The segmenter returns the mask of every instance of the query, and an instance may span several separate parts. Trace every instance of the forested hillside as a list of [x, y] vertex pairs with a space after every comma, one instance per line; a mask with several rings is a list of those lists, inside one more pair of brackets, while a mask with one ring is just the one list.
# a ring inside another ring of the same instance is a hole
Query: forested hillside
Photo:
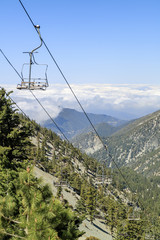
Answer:
[[75, 213], [69, 208], [60, 203], [60, 201], [53, 196], [48, 186], [46, 185], [42, 186], [40, 180], [39, 180], [33, 176], [32, 171], [34, 159], [32, 159], [32, 152], [33, 148], [29, 139], [35, 130], [29, 122], [21, 120], [20, 119], [13, 107], [9, 99], [6, 99], [6, 94], [4, 90], [0, 90], [0, 95], [0, 173], [0, 239], [4, 240], [9, 239], [32, 239], [36, 240], [49, 239], [62, 239], [64, 240], [69, 239], [71, 240], [76, 239], [83, 234], [78, 229], [81, 220], [76, 213]]
[[[152, 177], [160, 175], [159, 155], [160, 143], [160, 111], [155, 112], [155, 113], [148, 115], [133, 122], [129, 124], [109, 137], [104, 139], [105, 144], [108, 146], [108, 150], [115, 160], [119, 166], [126, 166], [130, 167], [138, 172], [143, 174], [147, 176], [152, 176]], [[104, 152], [102, 148], [97, 151], [94, 151], [93, 155], [95, 158], [106, 159], [106, 155], [105, 150]], [[84, 152], [85, 150], [85, 144], [82, 145]], [[108, 157], [108, 163], [110, 160]]]
[[[109, 230], [111, 235], [117, 240], [148, 239], [160, 239], [159, 201], [159, 188], [130, 170], [126, 169], [122, 169], [126, 182], [117, 169], [113, 171], [89, 156], [83, 154], [70, 143], [63, 140], [53, 132], [44, 128], [20, 114], [17, 114], [10, 100], [4, 90], [0, 90], [0, 96], [0, 169], [2, 174], [0, 176], [0, 236], [2, 240], [11, 239], [57, 239], [72, 240], [77, 239], [84, 233], [79, 230], [79, 226], [82, 221], [87, 218], [93, 225], [95, 219], [101, 219]], [[52, 174], [56, 179], [54, 183], [57, 189], [56, 196], [53, 196], [51, 190], [32, 174], [32, 170], [35, 165], [40, 168], [45, 172]], [[73, 208], [62, 195], [62, 188], [69, 192], [70, 188], [77, 195], [77, 203]], [[155, 204], [155, 210], [153, 207], [153, 201]], [[155, 194], [153, 195], [153, 187]], [[142, 195], [139, 200], [140, 194]]]

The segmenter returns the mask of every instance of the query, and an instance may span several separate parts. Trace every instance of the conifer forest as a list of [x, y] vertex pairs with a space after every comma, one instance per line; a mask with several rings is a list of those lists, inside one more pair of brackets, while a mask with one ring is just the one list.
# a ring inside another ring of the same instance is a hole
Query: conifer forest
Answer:
[[[148, 178], [135, 172], [130, 168], [124, 167], [120, 168], [121, 173], [115, 168], [111, 169], [102, 162], [100, 162], [77, 149], [69, 142], [60, 138], [57, 134], [50, 130], [42, 127], [34, 121], [18, 111], [16, 105], [11, 101], [10, 94], [1, 88], [0, 93], [0, 239], [5, 240], [16, 240], [20, 239], [31, 240], [71, 240], [82, 239], [85, 233], [80, 227], [86, 218], [93, 225], [95, 225], [95, 220], [100, 219], [112, 239], [119, 240], [133, 240], [160, 239], [160, 189], [157, 183], [158, 179]], [[53, 194], [51, 186], [45, 183], [44, 179], [36, 177], [35, 173], [35, 169], [40, 169], [44, 172], [49, 174], [56, 179], [53, 184], [56, 189], [56, 194]], [[74, 206], [61, 194], [64, 189], [68, 194], [72, 192], [76, 199]], [[84, 240], [97, 240], [101, 238], [93, 236], [88, 236]]]

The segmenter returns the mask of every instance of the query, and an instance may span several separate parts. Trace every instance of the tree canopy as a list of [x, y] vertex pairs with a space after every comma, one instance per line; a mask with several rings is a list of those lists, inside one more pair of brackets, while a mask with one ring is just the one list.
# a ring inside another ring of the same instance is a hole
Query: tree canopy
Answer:
[[81, 223], [81, 219], [69, 208], [60, 203], [60, 201], [53, 196], [49, 186], [41, 184], [40, 180], [35, 177], [32, 172], [31, 145], [29, 138], [34, 130], [28, 122], [20, 120], [19, 115], [17, 114], [13, 104], [8, 97], [9, 96], [3, 88], [0, 92], [0, 173], [0, 239], [5, 240], [11, 239], [12, 240], [18, 239], [35, 240], [47, 239], [52, 240], [60, 239], [65, 240], [71, 240], [78, 239], [83, 233], [78, 230], [79, 224]]

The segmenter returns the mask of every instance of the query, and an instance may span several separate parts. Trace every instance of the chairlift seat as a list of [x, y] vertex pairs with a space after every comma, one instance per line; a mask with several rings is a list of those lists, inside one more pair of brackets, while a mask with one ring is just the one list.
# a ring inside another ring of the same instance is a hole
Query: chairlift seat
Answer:
[[67, 181], [59, 181], [61, 182], [56, 182], [55, 185], [57, 187], [67, 187], [68, 185]]
[[140, 219], [140, 217], [135, 218], [137, 217], [130, 217], [132, 216], [128, 217], [128, 220], [131, 221], [139, 221]]
[[[32, 67], [32, 76], [30, 79], [28, 76], [27, 77], [29, 69], [28, 69], [29, 65], [30, 64], [26, 63], [22, 65], [21, 78], [22, 79], [21, 84], [19, 84], [17, 85], [17, 89], [22, 90], [27, 90], [25, 89], [34, 90], [46, 90], [46, 89], [48, 86], [47, 71], [48, 65], [44, 64], [33, 64]], [[34, 65], [38, 65], [38, 69], [34, 71], [33, 66]], [[38, 75], [39, 71], [41, 75], [43, 71], [44, 76], [43, 77], [39, 77]], [[38, 71], [39, 67], [43, 66], [43, 70], [42, 72], [42, 68], [40, 72], [39, 69]], [[28, 70], [28, 71], [26, 71], [26, 69]]]
[[111, 184], [112, 183], [112, 179], [107, 177], [108, 176], [97, 175], [95, 181], [96, 184]]
[[139, 221], [140, 219], [140, 212], [137, 211], [133, 211], [133, 212], [129, 214], [128, 219], [130, 221]]

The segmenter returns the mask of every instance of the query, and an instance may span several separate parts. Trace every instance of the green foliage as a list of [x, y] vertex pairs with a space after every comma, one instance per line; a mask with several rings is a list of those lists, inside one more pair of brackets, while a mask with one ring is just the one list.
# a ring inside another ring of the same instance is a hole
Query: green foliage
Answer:
[[[53, 146], [52, 159], [41, 162], [47, 171], [59, 178], [59, 182], [61, 180], [67, 181], [74, 190], [74, 191], [81, 196], [77, 202], [77, 211], [82, 214], [83, 217], [86, 216], [93, 222], [95, 216], [99, 216], [105, 218], [106, 223], [109, 227], [111, 232], [115, 235], [122, 232], [125, 227], [120, 223], [123, 223], [126, 227], [127, 221], [127, 207], [121, 203], [123, 201], [115, 201], [113, 197], [106, 197], [106, 188], [107, 186], [107, 191], [111, 191], [114, 196], [118, 198], [121, 191], [127, 190], [126, 184], [119, 174], [115, 169], [112, 177], [113, 185], [104, 186], [100, 186], [96, 190], [92, 180], [88, 178], [87, 174], [82, 174], [82, 170], [80, 164], [84, 165], [86, 173], [87, 170], [91, 171], [94, 177], [98, 168], [98, 173], [102, 175], [102, 168], [104, 172], [104, 175], [111, 176], [111, 171], [103, 166], [94, 159], [86, 155], [81, 153], [70, 144], [65, 141], [60, 140], [58, 137], [54, 136], [53, 141], [48, 137], [46, 144], [46, 146], [49, 141]], [[151, 200], [150, 190], [150, 184], [148, 180], [129, 169], [122, 169], [122, 170], [129, 183], [133, 186], [133, 190], [138, 193], [138, 191], [142, 193], [141, 199], [147, 201], [147, 193]], [[57, 192], [60, 198], [61, 193], [61, 189], [59, 187]], [[47, 136], [51, 135], [51, 133], [47, 134], [49, 130], [45, 130], [46, 137]], [[158, 195], [154, 195], [156, 198], [158, 204]], [[134, 229], [135, 233], [139, 229], [135, 227]], [[43, 139], [42, 130], [41, 135], [41, 142]], [[113, 188], [116, 188], [120, 191], [114, 191]], [[146, 186], [146, 190], [144, 189], [144, 185]], [[136, 198], [132, 200], [136, 201]]]
[[96, 210], [96, 192], [94, 188], [90, 186], [89, 187], [87, 190], [86, 197], [86, 202], [85, 200], [86, 205], [86, 209], [90, 219], [91, 223], [93, 223], [94, 217]]
[[86, 183], [84, 185], [84, 182], [81, 186], [81, 191], [80, 195], [81, 197], [77, 202], [77, 203], [76, 207], [79, 212], [83, 214], [83, 216], [84, 216], [88, 215], [91, 222], [92, 224], [94, 219], [96, 211], [96, 192], [95, 188], [91, 187], [92, 186]]
[[60, 198], [62, 193], [62, 187], [60, 186], [58, 186], [57, 191], [57, 198]]
[[[12, 103], [7, 97], [5, 90], [1, 90], [0, 94], [0, 168], [1, 172], [0, 177], [0, 239], [5, 240], [11, 239], [13, 240], [17, 239], [36, 240], [46, 239], [51, 240], [75, 240], [79, 238], [83, 233], [78, 230], [79, 224], [81, 223], [81, 219], [68, 207], [63, 205], [56, 199], [52, 196], [52, 192], [47, 185], [43, 185], [38, 179], [33, 176], [31, 168], [32, 162], [29, 156], [29, 149], [33, 149], [28, 137], [31, 136], [31, 127], [27, 120], [21, 116], [21, 122], [18, 114], [13, 109]], [[46, 140], [44, 138], [42, 150], [46, 152]], [[36, 129], [35, 124], [34, 127]]]
[[26, 167], [30, 160], [30, 150], [31, 144], [29, 140], [29, 136], [31, 136], [32, 129], [30, 123], [24, 121], [20, 122], [19, 116], [13, 108], [13, 104], [11, 103], [10, 99], [7, 98], [7, 94], [3, 88], [0, 92], [0, 168], [1, 172], [0, 177], [0, 195], [4, 195], [2, 194], [5, 193], [12, 183], [12, 179], [14, 178], [17, 173], [17, 171]]
[[1, 90], [0, 93], [0, 144], [1, 142], [0, 151], [0, 163], [1, 167], [5, 168], [9, 168], [15, 170], [18, 168], [24, 167], [25, 164], [29, 155], [29, 148], [30, 142], [28, 138], [31, 134], [32, 131], [31, 126], [28, 122], [24, 123], [23, 121], [20, 125], [20, 121], [18, 115], [16, 114], [16, 110], [13, 110], [13, 105], [10, 100], [10, 99], [5, 98], [7, 97], [5, 90]]
[[[148, 214], [153, 212], [157, 215], [160, 215], [160, 210], [159, 206], [160, 198], [160, 190], [158, 186], [160, 182], [160, 181], [159, 177], [146, 178], [146, 177], [142, 175], [137, 173], [131, 169], [129, 168], [124, 168], [124, 167], [120, 169], [122, 171], [125, 178], [129, 184], [132, 188], [132, 189], [135, 194], [130, 194], [135, 202], [137, 201], [136, 196], [138, 196], [140, 202], [142, 202], [145, 209], [147, 209]], [[117, 170], [114, 170], [113, 175], [114, 175], [113, 180], [113, 186], [121, 191], [124, 191], [128, 187], [126, 183]], [[128, 196], [129, 198], [129, 193]]]
[[69, 208], [64, 208], [59, 201], [52, 197], [52, 193], [47, 185], [43, 186], [40, 186], [40, 182], [33, 176], [31, 171], [28, 168], [27, 171], [20, 172], [19, 178], [14, 180], [14, 182], [16, 189], [16, 193], [13, 197], [10, 192], [4, 197], [0, 197], [0, 210], [1, 214], [0, 223], [0, 233], [7, 233], [3, 235], [14, 235], [28, 239], [40, 240], [43, 239], [55, 239], [56, 236], [57, 239], [68, 240], [76, 239], [83, 234], [78, 229], [79, 225], [81, 221]]
[[[116, 170], [114, 170], [113, 177], [113, 186], [109, 185], [98, 186], [96, 189], [93, 179], [97, 171], [101, 175], [103, 170], [105, 175], [111, 175], [111, 172], [94, 159], [74, 148], [71, 144], [61, 140], [56, 134], [46, 129], [41, 127], [32, 121], [32, 128], [24, 116], [18, 115], [14, 109], [12, 104], [4, 90], [0, 94], [0, 152], [0, 236], [1, 240], [23, 238], [32, 240], [47, 239], [57, 239], [72, 240], [76, 239], [82, 234], [78, 229], [81, 219], [68, 208], [68, 204], [63, 201], [62, 204], [56, 199], [52, 197], [51, 192], [47, 186], [42, 186], [41, 182], [34, 177], [31, 171], [27, 166], [31, 166], [34, 161], [44, 170], [56, 176], [59, 180], [67, 181], [74, 191], [80, 195], [77, 205], [77, 212], [83, 216], [87, 216], [92, 223], [96, 215], [104, 219], [111, 232], [118, 240], [131, 239], [144, 239], [146, 229], [148, 231], [146, 236], [154, 236], [156, 240], [160, 238], [159, 205], [160, 199], [158, 186], [160, 182], [158, 175], [148, 179], [135, 173], [128, 168], [122, 168], [123, 173], [135, 192], [140, 194], [140, 199], [143, 203], [145, 208], [150, 214], [150, 218], [154, 220], [153, 223], [144, 228], [144, 221], [129, 221], [127, 218], [127, 207], [119, 200], [115, 200], [114, 197], [118, 199], [120, 191], [128, 190], [125, 182]], [[33, 146], [29, 143], [29, 137], [31, 132], [35, 132], [37, 139], [37, 147]], [[61, 197], [62, 188], [58, 187], [57, 198]], [[87, 169], [91, 172], [93, 178], [87, 175]], [[108, 192], [112, 192], [112, 197], [106, 196]], [[112, 189], [117, 188], [119, 192]], [[136, 201], [136, 198], [132, 200]]]
[[122, 225], [118, 227], [118, 231], [117, 235], [116, 240], [145, 240], [145, 225], [143, 221], [131, 220], [133, 221], [127, 221], [126, 223], [120, 224]]

